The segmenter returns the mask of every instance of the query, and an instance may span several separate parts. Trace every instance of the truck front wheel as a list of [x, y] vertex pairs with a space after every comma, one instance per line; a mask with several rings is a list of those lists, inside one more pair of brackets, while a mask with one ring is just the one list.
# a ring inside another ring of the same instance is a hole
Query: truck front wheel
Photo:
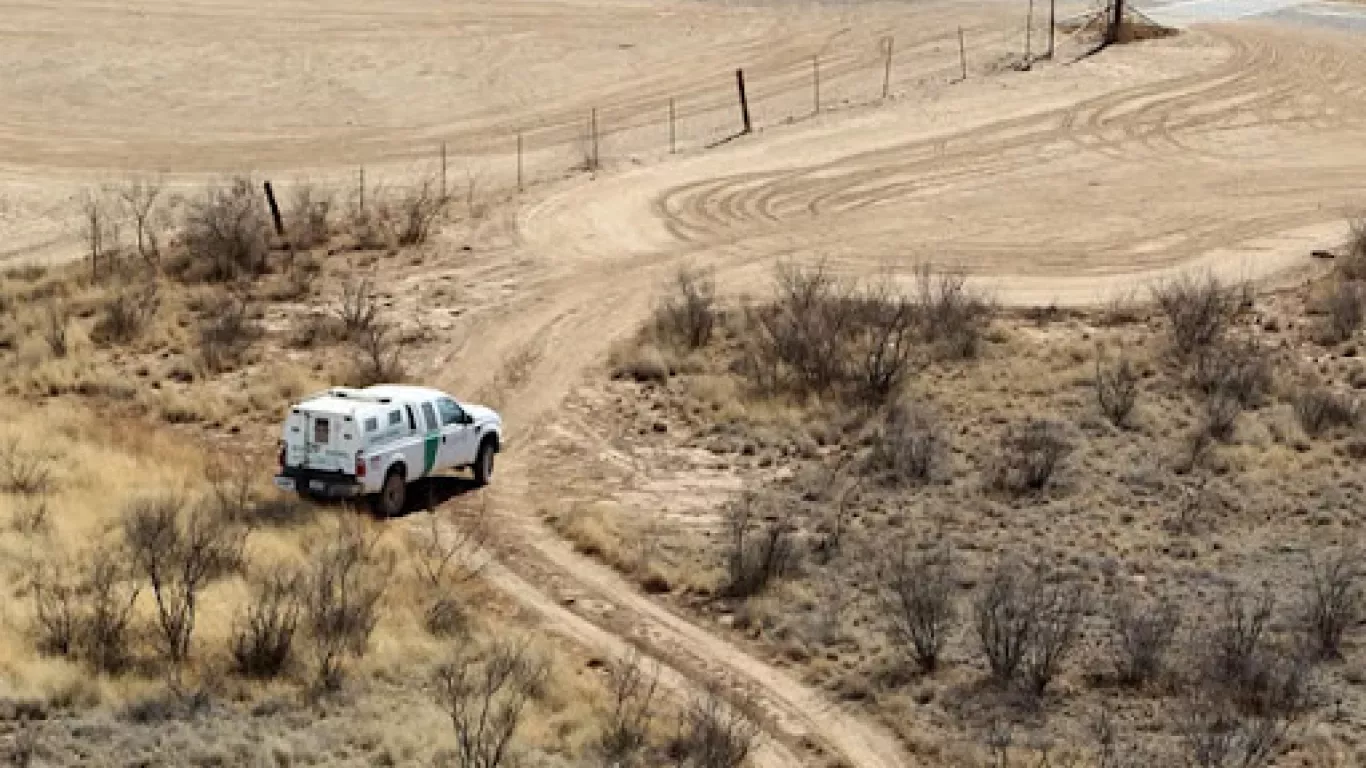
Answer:
[[392, 468], [387, 475], [380, 492], [373, 500], [373, 505], [377, 514], [381, 517], [387, 518], [399, 515], [403, 511], [406, 495], [406, 481], [401, 471]]
[[488, 484], [492, 476], [494, 468], [494, 443], [490, 440], [485, 440], [480, 446], [473, 468], [473, 474], [476, 485], [482, 487]]

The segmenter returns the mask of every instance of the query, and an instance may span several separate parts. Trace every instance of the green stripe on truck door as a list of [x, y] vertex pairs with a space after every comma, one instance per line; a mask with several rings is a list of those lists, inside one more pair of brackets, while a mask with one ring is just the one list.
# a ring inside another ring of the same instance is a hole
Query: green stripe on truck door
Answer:
[[427, 433], [425, 438], [424, 447], [424, 467], [422, 473], [423, 476], [430, 474], [435, 464], [440, 442], [440, 430]]

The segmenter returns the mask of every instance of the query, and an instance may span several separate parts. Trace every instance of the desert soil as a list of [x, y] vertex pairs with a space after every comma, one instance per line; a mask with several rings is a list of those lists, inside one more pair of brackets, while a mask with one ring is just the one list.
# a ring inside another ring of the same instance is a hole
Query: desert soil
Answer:
[[[1361, 149], [1366, 54], [1356, 38], [1332, 31], [1251, 23], [1202, 28], [1072, 62], [1083, 47], [1071, 41], [1057, 60], [1020, 73], [990, 66], [1012, 47], [1015, 8], [1001, 3], [725, 5], [654, 2], [311, 2], [299, 0], [256, 7], [213, 0], [0, 5], [0, 100], [7, 104], [0, 128], [0, 225], [6, 255], [72, 255], [70, 196], [86, 184], [135, 171], [165, 170], [188, 185], [216, 173], [251, 171], [339, 178], [357, 164], [401, 170], [444, 139], [464, 161], [498, 163], [505, 182], [508, 137], [525, 125], [571, 123], [597, 104], [658, 114], [661, 95], [698, 90], [698, 72], [727, 74], [739, 62], [767, 62], [777, 81], [800, 70], [844, 27], [868, 49], [890, 30], [902, 51], [895, 99], [879, 106], [853, 106], [670, 160], [656, 145], [619, 145], [606, 173], [550, 181], [491, 209], [463, 246], [472, 248], [468, 293], [484, 306], [466, 315], [441, 356], [414, 365], [430, 384], [472, 394], [497, 386], [512, 434], [493, 494], [505, 557], [491, 578], [544, 617], [548, 628], [607, 653], [640, 644], [671, 667], [677, 687], [716, 682], [754, 698], [771, 737], [760, 762], [776, 767], [838, 760], [864, 768], [916, 764], [888, 732], [838, 708], [820, 693], [649, 599], [605, 566], [579, 555], [539, 520], [547, 499], [527, 479], [576, 473], [576, 466], [537, 463], [535, 446], [551, 438], [567, 393], [647, 316], [660, 284], [682, 263], [711, 267], [727, 290], [757, 292], [777, 259], [826, 260], [840, 272], [906, 275], [919, 259], [960, 265], [1005, 303], [1089, 304], [1193, 265], [1276, 283], [1310, 270], [1309, 249], [1333, 245], [1366, 195], [1366, 150]], [[952, 83], [959, 25], [991, 52], [976, 58], [967, 82]], [[809, 85], [795, 75], [768, 98], [810, 101]]]

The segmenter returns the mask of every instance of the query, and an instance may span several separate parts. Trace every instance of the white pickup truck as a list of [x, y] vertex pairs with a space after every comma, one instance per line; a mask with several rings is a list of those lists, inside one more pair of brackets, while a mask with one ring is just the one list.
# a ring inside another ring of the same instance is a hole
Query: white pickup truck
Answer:
[[489, 408], [461, 402], [441, 391], [424, 387], [385, 385], [359, 389], [336, 387], [311, 396], [292, 406], [283, 428], [275, 486], [304, 495], [325, 498], [369, 497], [377, 514], [392, 517], [403, 510], [407, 484], [442, 469], [471, 468], [476, 484], [487, 485], [493, 472], [494, 456], [504, 446], [501, 416]]

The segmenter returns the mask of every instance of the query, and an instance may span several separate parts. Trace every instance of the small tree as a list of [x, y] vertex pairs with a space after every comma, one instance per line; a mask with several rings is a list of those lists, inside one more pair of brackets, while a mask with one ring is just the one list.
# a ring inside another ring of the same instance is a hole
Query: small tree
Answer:
[[525, 645], [498, 643], [481, 656], [462, 646], [449, 661], [439, 666], [434, 675], [437, 701], [449, 717], [456, 736], [456, 764], [461, 768], [498, 768], [511, 762], [515, 735], [522, 722], [527, 705], [539, 696], [548, 671], [546, 665], [530, 656]]
[[989, 576], [976, 604], [976, 626], [979, 640], [994, 678], [999, 684], [1008, 684], [1021, 676], [1030, 695], [1041, 696], [1076, 646], [1082, 617], [1087, 607], [1087, 597], [1082, 585], [1072, 580], [1060, 578], [1042, 563], [1026, 568], [1015, 561], [1007, 560], [998, 565]]
[[975, 627], [982, 650], [986, 657], [993, 679], [999, 684], [1005, 685], [1014, 680], [1026, 653], [1036, 620], [1030, 600], [1026, 594], [1025, 570], [1017, 561], [1007, 560], [997, 565], [987, 578], [974, 607]]
[[655, 329], [661, 338], [688, 349], [699, 349], [706, 346], [711, 340], [718, 320], [715, 283], [710, 273], [683, 267], [675, 274], [672, 293], [659, 304], [655, 316]]
[[379, 604], [393, 566], [392, 559], [378, 551], [378, 536], [367, 536], [358, 522], [341, 522], [334, 539], [316, 551], [303, 579], [305, 586], [303, 616], [307, 639], [316, 665], [316, 680], [324, 689], [336, 689], [340, 684], [345, 663], [348, 658], [363, 656], [367, 650], [370, 636], [379, 619]]
[[727, 576], [724, 592], [730, 597], [744, 598], [759, 593], [773, 580], [784, 576], [792, 564], [794, 553], [791, 537], [792, 529], [783, 511], [776, 508], [779, 502], [771, 497], [763, 497], [748, 491], [738, 500], [728, 506], [724, 514], [727, 534], [725, 561]]
[[160, 260], [160, 251], [158, 233], [158, 217], [163, 188], [161, 181], [143, 178], [135, 178], [116, 190], [117, 197], [125, 215], [132, 222], [135, 234], [137, 253], [150, 267], [156, 267]]
[[677, 726], [677, 732], [669, 751], [677, 768], [741, 768], [754, 749], [759, 732], [756, 725], [735, 708], [725, 705], [714, 690], [695, 699], [682, 713]]
[[86, 610], [78, 636], [78, 653], [97, 670], [109, 673], [115, 673], [123, 670], [129, 659], [132, 613], [140, 589], [129, 581], [130, 572], [117, 549], [99, 549], [92, 555], [86, 577], [81, 589], [86, 605]]
[[70, 311], [53, 299], [48, 302], [44, 317], [43, 336], [52, 355], [57, 358], [65, 358], [69, 351], [68, 332], [70, 321]]
[[883, 555], [879, 570], [879, 600], [894, 638], [908, 648], [923, 672], [931, 672], [937, 667], [942, 649], [953, 629], [956, 612], [953, 596], [955, 566], [951, 551], [946, 547], [923, 549], [908, 543], [904, 543]]
[[184, 223], [184, 240], [190, 261], [189, 268], [192, 276], [215, 282], [223, 282], [257, 276], [266, 273], [268, 262], [270, 225], [256, 187], [249, 179], [238, 177], [224, 186], [212, 186], [198, 199], [191, 202]]

